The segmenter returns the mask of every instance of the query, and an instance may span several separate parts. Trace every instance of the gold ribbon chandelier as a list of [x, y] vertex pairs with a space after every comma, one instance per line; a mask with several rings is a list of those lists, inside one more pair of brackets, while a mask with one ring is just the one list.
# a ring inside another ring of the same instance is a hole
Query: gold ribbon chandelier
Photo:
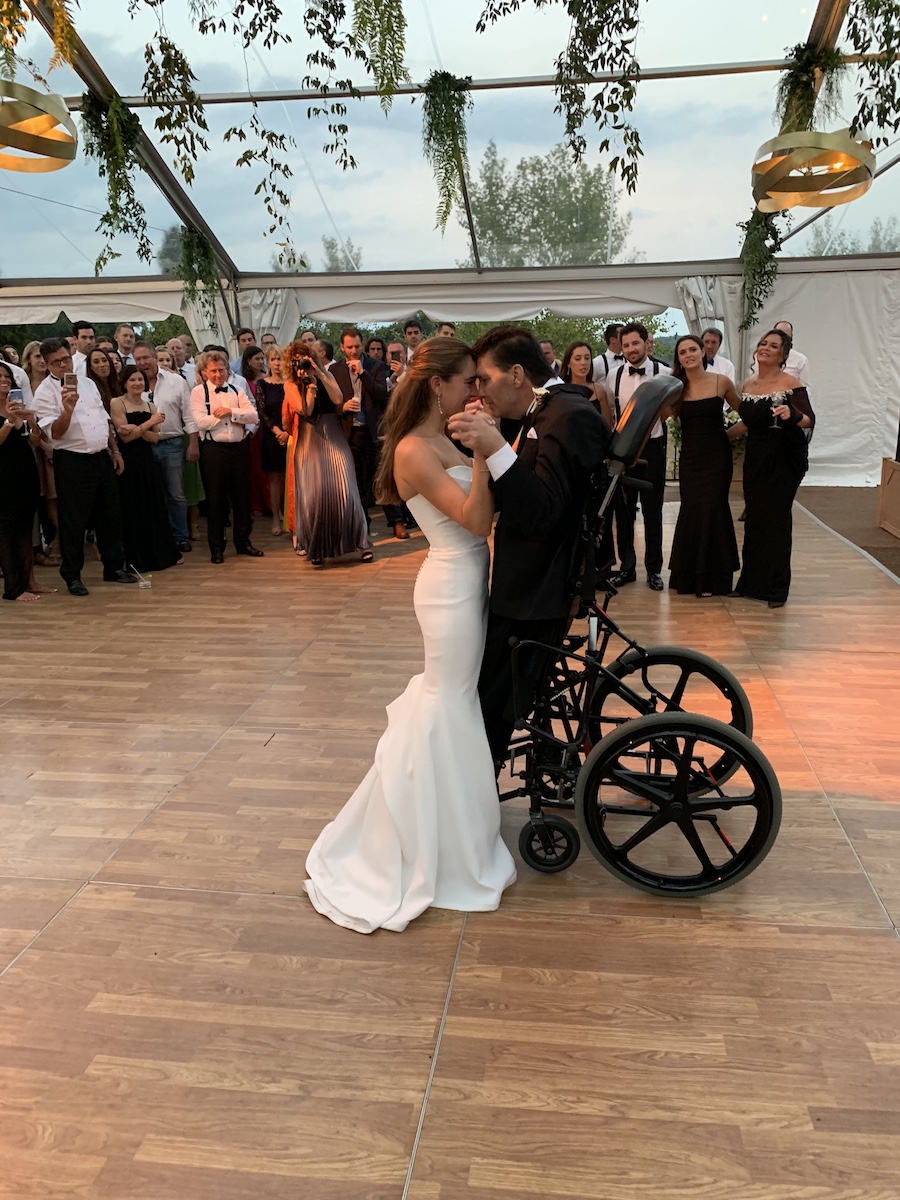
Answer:
[[62, 169], [74, 161], [77, 145], [76, 128], [61, 97], [57, 95], [43, 93], [7, 80], [0, 80], [0, 168], [26, 173], [42, 173]]
[[869, 143], [852, 140], [848, 128], [834, 133], [810, 132], [784, 133], [764, 143], [757, 151], [752, 169], [753, 196], [759, 210], [765, 213], [774, 213], [798, 206], [818, 208], [835, 207], [861, 197], [871, 187], [875, 169], [875, 159]]

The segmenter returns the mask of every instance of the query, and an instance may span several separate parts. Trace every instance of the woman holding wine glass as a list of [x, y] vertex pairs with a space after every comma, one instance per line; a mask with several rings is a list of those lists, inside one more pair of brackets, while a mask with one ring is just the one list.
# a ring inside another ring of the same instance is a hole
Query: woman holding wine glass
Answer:
[[747, 431], [743, 484], [746, 512], [744, 529], [743, 568], [733, 595], [766, 601], [770, 608], [781, 608], [787, 600], [791, 580], [792, 504], [809, 463], [805, 431], [814, 427], [815, 419], [805, 386], [784, 370], [792, 342], [783, 330], [771, 330], [760, 339], [756, 351], [757, 373], [743, 382], [738, 424], [732, 426], [729, 435], [734, 438]]

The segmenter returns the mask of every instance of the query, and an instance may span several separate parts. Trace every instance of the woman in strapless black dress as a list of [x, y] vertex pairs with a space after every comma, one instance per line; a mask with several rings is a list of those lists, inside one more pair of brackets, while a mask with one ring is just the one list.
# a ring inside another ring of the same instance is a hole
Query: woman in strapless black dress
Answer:
[[125, 467], [118, 480], [126, 564], [141, 573], [164, 570], [183, 561], [171, 531], [162, 477], [151, 447], [158, 441], [157, 427], [165, 417], [142, 397], [147, 381], [138, 367], [128, 366], [122, 372], [119, 383], [125, 395], [112, 399], [110, 407], [110, 415], [115, 428]]
[[806, 388], [796, 378], [783, 371], [792, 344], [786, 332], [773, 329], [760, 340], [757, 350], [758, 374], [744, 381], [739, 411], [742, 422], [733, 429], [748, 432], [743, 484], [746, 509], [742, 569], [734, 594], [766, 602], [772, 608], [782, 607], [788, 598], [791, 580], [792, 504], [809, 463], [805, 430], [814, 428], [815, 420]]
[[256, 382], [256, 400], [260, 423], [262, 469], [268, 477], [270, 502], [272, 513], [272, 534], [278, 537], [283, 531], [283, 503], [289, 433], [282, 428], [284, 393], [282, 370], [282, 350], [276, 346], [268, 346], [265, 352], [267, 373]]
[[705, 370], [702, 341], [693, 335], [685, 335], [676, 342], [674, 375], [684, 384], [683, 394], [673, 407], [673, 415], [680, 419], [682, 434], [679, 468], [680, 506], [669, 563], [671, 589], [679, 593], [704, 597], [729, 594], [732, 590], [733, 574], [739, 567], [737, 544], [729, 501], [729, 491], [733, 469], [731, 449], [723, 415], [725, 401], [736, 408], [740, 400], [728, 377]]

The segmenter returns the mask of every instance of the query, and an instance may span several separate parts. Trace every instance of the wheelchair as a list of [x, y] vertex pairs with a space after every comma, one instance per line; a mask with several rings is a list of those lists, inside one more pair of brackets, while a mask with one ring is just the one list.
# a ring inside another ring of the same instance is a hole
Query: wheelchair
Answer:
[[[618, 487], [642, 485], [628, 478], [661, 411], [681, 393], [679, 381], [658, 375], [635, 390], [612, 435], [604, 476], [592, 482], [573, 568], [573, 607], [568, 631], [560, 646], [530, 641], [511, 641], [515, 730], [508, 752], [508, 769], [516, 786], [500, 794], [501, 801], [528, 797], [530, 818], [519, 835], [519, 850], [526, 864], [543, 873], [561, 872], [576, 862], [583, 838], [601, 866], [636, 889], [667, 896], [698, 896], [738, 883], [762, 862], [775, 841], [781, 821], [781, 792], [772, 766], [752, 740], [751, 704], [739, 682], [725, 667], [706, 655], [680, 646], [642, 646], [621, 630], [606, 611], [616, 590], [609, 581], [612, 542], [607, 517]], [[575, 809], [577, 826], [558, 812]], [[615, 658], [610, 658], [610, 646], [625, 643]], [[602, 605], [596, 599], [600, 587], [606, 592]]]

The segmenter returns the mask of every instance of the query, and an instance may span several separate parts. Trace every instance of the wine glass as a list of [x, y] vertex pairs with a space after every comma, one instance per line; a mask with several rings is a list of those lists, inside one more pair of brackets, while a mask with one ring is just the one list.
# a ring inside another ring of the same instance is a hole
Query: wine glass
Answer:
[[772, 412], [772, 421], [768, 428], [771, 430], [781, 430], [782, 426], [779, 418], [774, 416], [774, 412], [775, 408], [779, 407], [784, 403], [783, 399], [776, 396], [768, 397], [770, 409]]

